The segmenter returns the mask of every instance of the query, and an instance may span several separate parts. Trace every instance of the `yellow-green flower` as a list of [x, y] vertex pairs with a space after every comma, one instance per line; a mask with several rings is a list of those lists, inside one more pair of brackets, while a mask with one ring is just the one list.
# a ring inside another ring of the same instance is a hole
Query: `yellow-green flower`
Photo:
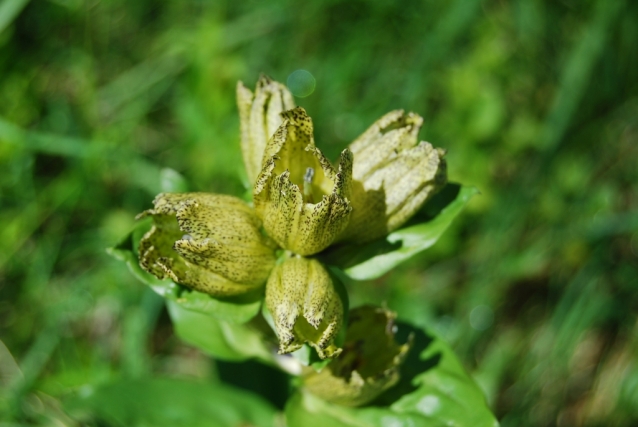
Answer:
[[[142, 239], [139, 246], [140, 266], [161, 279], [168, 278], [184, 286], [218, 297], [237, 295], [265, 287], [266, 305], [272, 315], [281, 353], [293, 352], [307, 342], [322, 358], [337, 356], [341, 350], [333, 342], [343, 320], [344, 303], [336, 290], [333, 280], [318, 260], [312, 257], [336, 242], [365, 242], [382, 236], [404, 224], [432, 194], [446, 183], [444, 153], [425, 142], [417, 143], [417, 135], [423, 120], [415, 114], [396, 111], [386, 114], [341, 153], [338, 165], [334, 167], [315, 145], [312, 121], [303, 108], [295, 108], [291, 93], [282, 85], [262, 75], [254, 93], [239, 83], [237, 89], [241, 131], [241, 147], [248, 178], [253, 188], [253, 207], [234, 197], [201, 193], [161, 194], [154, 200], [154, 207], [139, 216], [152, 216], [155, 225]], [[357, 371], [364, 379], [363, 391], [370, 388], [363, 372]], [[276, 266], [276, 252], [282, 256]]]
[[287, 258], [272, 271], [266, 287], [266, 304], [273, 318], [280, 345], [280, 353], [287, 353], [297, 350], [306, 342], [314, 348], [321, 358], [332, 357], [337, 355], [342, 351], [334, 345], [334, 337], [341, 327], [344, 309], [342, 301], [329, 274], [319, 261], [295, 255]]
[[318, 373], [312, 368], [306, 369], [303, 384], [307, 390], [327, 401], [347, 406], [358, 406], [369, 402], [397, 383], [400, 374], [399, 370], [411, 346], [411, 340], [404, 344], [398, 344], [394, 337], [395, 331], [394, 321], [397, 314], [381, 308], [369, 306], [363, 306], [350, 311], [344, 348], [339, 358], [332, 361]]
[[388, 113], [378, 120], [349, 146], [354, 156], [353, 175], [353, 186], [350, 200], [353, 210], [349, 226], [339, 238], [341, 241], [356, 242], [366, 242], [381, 237], [398, 228], [411, 218], [428, 199], [447, 183], [446, 164], [443, 158], [445, 151], [434, 147], [429, 143], [423, 141], [417, 144], [417, 137], [423, 120], [418, 114], [398, 110]]
[[143, 212], [138, 217], [151, 216], [155, 224], [140, 242], [139, 248], [140, 266], [160, 279], [169, 278], [175, 282], [196, 290], [220, 297], [243, 294], [263, 285], [275, 263], [274, 245], [260, 232], [261, 222], [254, 212], [245, 202], [231, 196], [202, 193], [183, 193], [179, 194], [159, 194], [154, 201], [154, 208]]
[[282, 113], [284, 120], [267, 145], [263, 168], [254, 187], [254, 203], [257, 212], [263, 220], [266, 231], [280, 246], [294, 253], [306, 256], [315, 254], [328, 247], [346, 227], [350, 218], [351, 207], [349, 202], [352, 170], [352, 153], [347, 149], [342, 152], [338, 169], [335, 169], [314, 144], [313, 128], [311, 119], [301, 107]]

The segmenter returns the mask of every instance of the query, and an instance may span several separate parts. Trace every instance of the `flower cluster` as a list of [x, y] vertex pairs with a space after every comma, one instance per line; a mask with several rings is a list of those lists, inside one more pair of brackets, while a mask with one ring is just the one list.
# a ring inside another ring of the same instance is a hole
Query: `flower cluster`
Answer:
[[160, 279], [168, 278], [179, 284], [218, 298], [233, 297], [265, 287], [265, 304], [273, 319], [281, 354], [298, 350], [305, 342], [313, 347], [321, 358], [334, 357], [342, 351], [335, 343], [335, 338], [343, 323], [345, 307], [334, 278], [315, 256], [335, 243], [364, 243], [381, 237], [403, 225], [446, 181], [446, 171], [443, 151], [426, 142], [416, 142], [423, 119], [414, 113], [393, 111], [383, 116], [341, 153], [338, 163], [335, 167], [315, 145], [312, 121], [303, 108], [295, 107], [293, 97], [284, 85], [261, 76], [254, 93], [239, 83], [237, 89], [241, 128], [241, 147], [248, 178], [253, 186], [252, 205], [232, 196], [198, 193], [160, 194], [154, 199], [154, 207], [139, 215], [152, 217], [154, 225], [139, 243], [140, 266]]

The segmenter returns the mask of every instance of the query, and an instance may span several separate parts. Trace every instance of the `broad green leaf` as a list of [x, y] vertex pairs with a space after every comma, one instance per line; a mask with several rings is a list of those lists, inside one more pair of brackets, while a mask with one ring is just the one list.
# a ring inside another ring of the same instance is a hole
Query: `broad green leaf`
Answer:
[[397, 385], [387, 391], [371, 404], [360, 408], [351, 408], [328, 403], [303, 390], [295, 394], [287, 403], [286, 412], [288, 427], [318, 427], [328, 425], [332, 427], [374, 427], [397, 426], [426, 427], [440, 426], [471, 427], [496, 427], [498, 423], [486, 404], [483, 393], [465, 371], [461, 364], [447, 344], [433, 335], [416, 330], [405, 324], [399, 324], [399, 334], [406, 335], [412, 333], [415, 337], [414, 346], [401, 370], [401, 380]]
[[276, 347], [270, 348], [263, 335], [257, 330], [246, 324], [239, 324], [217, 319], [209, 315], [186, 309], [177, 302], [168, 300], [167, 307], [177, 335], [184, 341], [201, 349], [213, 357], [229, 361], [239, 361], [256, 358], [268, 363], [274, 363]]
[[479, 191], [473, 187], [461, 187], [453, 200], [448, 204], [433, 218], [429, 221], [407, 226], [391, 233], [384, 238], [364, 245], [345, 245], [329, 251], [321, 258], [327, 263], [341, 268], [351, 278], [357, 280], [368, 280], [378, 278], [399, 264], [403, 262], [434, 245], [471, 198]]
[[125, 262], [135, 277], [152, 288], [155, 292], [167, 299], [185, 308], [212, 316], [220, 320], [237, 323], [245, 323], [257, 315], [261, 306], [261, 291], [240, 297], [224, 299], [218, 299], [206, 294], [188, 289], [169, 280], [160, 280], [144, 270], [138, 265], [137, 246], [144, 233], [150, 229], [152, 222], [148, 219], [140, 222], [132, 232], [117, 246], [107, 249], [107, 253], [119, 260]]
[[212, 316], [220, 320], [241, 324], [247, 322], [256, 316], [260, 309], [261, 305], [261, 292], [240, 298], [235, 298], [223, 300], [211, 297], [210, 295], [195, 291], [179, 286], [181, 291], [177, 297], [171, 299], [184, 308], [190, 310], [195, 311]]
[[128, 427], [206, 427], [210, 426], [223, 427], [249, 426], [270, 427], [276, 425], [277, 413], [275, 409], [262, 399], [248, 392], [239, 390], [225, 384], [211, 384], [166, 378], [160, 379], [125, 380], [100, 387], [94, 390], [82, 390], [81, 394], [65, 401], [65, 409], [75, 417], [92, 425], [106, 425]]

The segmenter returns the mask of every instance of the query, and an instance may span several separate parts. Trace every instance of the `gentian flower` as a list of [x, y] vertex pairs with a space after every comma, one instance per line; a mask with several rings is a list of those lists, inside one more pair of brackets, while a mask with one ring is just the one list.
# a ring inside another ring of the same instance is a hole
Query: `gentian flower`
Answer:
[[338, 170], [335, 169], [314, 144], [312, 121], [301, 107], [281, 113], [284, 121], [267, 144], [263, 168], [255, 184], [253, 196], [256, 211], [263, 220], [266, 231], [280, 246], [296, 254], [307, 256], [320, 252], [331, 244], [348, 225], [352, 209], [349, 201], [352, 176], [352, 154], [347, 148], [341, 154]]
[[321, 358], [336, 357], [342, 350], [334, 343], [347, 308], [336, 290], [334, 280], [315, 255], [334, 245], [347, 242], [360, 243], [376, 239], [401, 226], [446, 182], [444, 152], [416, 139], [422, 120], [417, 114], [394, 111], [381, 118], [341, 153], [337, 167], [333, 166], [315, 145], [312, 121], [303, 108], [295, 107], [292, 96], [284, 86], [262, 75], [254, 93], [239, 83], [237, 87], [242, 153], [249, 181], [253, 188], [253, 206], [234, 197], [202, 193], [161, 194], [156, 197], [153, 208], [139, 215], [153, 217], [154, 227], [140, 240], [140, 266], [160, 279], [166, 278], [217, 298], [239, 295], [265, 287], [265, 305], [272, 316], [281, 354], [297, 350], [305, 343], [313, 347]]
[[417, 136], [424, 120], [416, 114], [397, 110], [388, 113], [378, 120], [349, 146], [354, 156], [353, 177], [353, 187], [350, 201], [353, 208], [352, 217], [348, 227], [339, 239], [344, 241], [361, 243], [377, 239], [399, 228], [417, 212], [423, 203], [447, 183], [446, 164], [443, 158], [445, 151], [434, 147], [429, 143], [424, 141], [417, 144]]
[[278, 335], [282, 352], [286, 353], [297, 350], [306, 342], [313, 347], [321, 358], [334, 357], [342, 351], [332, 343], [334, 335], [338, 332], [342, 324], [344, 307], [341, 299], [329, 274], [320, 262], [315, 259], [298, 256], [291, 256], [275, 267], [268, 280], [266, 287], [266, 304], [270, 308]]
[[369, 402], [397, 383], [400, 377], [400, 367], [405, 359], [412, 344], [413, 336], [409, 336], [408, 341], [402, 345], [395, 341], [395, 313], [382, 308], [370, 306], [363, 306], [350, 310], [344, 347], [340, 357], [332, 361], [319, 372], [308, 367], [302, 375], [304, 388], [327, 401], [347, 406], [359, 406]]
[[138, 218], [152, 216], [154, 224], [150, 231], [143, 236], [138, 249], [141, 267], [161, 279], [169, 278], [178, 284], [218, 297], [223, 297], [239, 295], [263, 286], [275, 264], [275, 245], [260, 232], [261, 222], [251, 207], [240, 199], [231, 196], [202, 193], [161, 193], [154, 199], [154, 208], [141, 213]]

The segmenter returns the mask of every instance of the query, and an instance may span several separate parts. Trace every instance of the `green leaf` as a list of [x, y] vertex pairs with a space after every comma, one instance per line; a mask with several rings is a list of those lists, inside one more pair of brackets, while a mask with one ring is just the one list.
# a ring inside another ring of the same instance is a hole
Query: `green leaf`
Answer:
[[413, 333], [415, 344], [401, 369], [401, 381], [382, 395], [369, 406], [358, 408], [353, 408], [330, 404], [303, 390], [295, 394], [288, 402], [285, 409], [288, 427], [318, 427], [322, 426], [341, 427], [411, 426], [416, 427], [450, 426], [461, 427], [495, 427], [499, 424], [487, 406], [482, 392], [465, 371], [449, 346], [438, 337], [399, 323], [399, 334], [406, 336]]
[[256, 358], [268, 363], [275, 363], [276, 346], [270, 349], [262, 334], [257, 330], [245, 324], [238, 324], [218, 319], [206, 314], [187, 309], [175, 301], [167, 300], [167, 307], [177, 335], [184, 341], [201, 349], [213, 357], [229, 361], [242, 361], [252, 358]]
[[137, 254], [137, 247], [141, 238], [152, 226], [152, 222], [150, 218], [142, 221], [115, 247], [107, 249], [107, 253], [126, 264], [134, 276], [144, 283], [150, 286], [154, 291], [168, 300], [173, 301], [184, 308], [212, 316], [220, 320], [242, 324], [247, 322], [256, 316], [260, 311], [262, 296], [262, 290], [239, 297], [223, 299], [214, 298], [210, 295], [188, 289], [169, 280], [160, 280], [140, 267]]
[[224, 384], [211, 384], [166, 378], [160, 379], [125, 380], [100, 387], [94, 390], [84, 388], [81, 395], [66, 400], [64, 407], [75, 417], [92, 425], [105, 425], [135, 427], [139, 426], [168, 427], [184, 426], [193, 427], [217, 426], [222, 427], [235, 427], [240, 425], [266, 427], [271, 427], [276, 424], [277, 414], [276, 410], [262, 399], [248, 392], [239, 390]]
[[207, 294], [199, 292], [179, 286], [181, 291], [176, 298], [169, 298], [184, 308], [190, 310], [209, 315], [217, 319], [234, 323], [242, 324], [247, 322], [256, 316], [260, 310], [262, 298], [262, 290], [256, 293], [240, 297], [230, 298], [223, 300], [215, 298]]
[[[434, 245], [471, 198], [479, 191], [473, 187], [461, 187], [453, 199], [433, 218], [425, 222], [407, 226], [393, 232], [384, 238], [364, 245], [344, 245], [328, 251], [322, 257], [322, 261], [340, 268], [351, 278], [357, 280], [368, 280], [378, 278], [399, 264], [403, 262]], [[453, 184], [446, 186], [453, 192], [453, 187], [459, 187]]]

